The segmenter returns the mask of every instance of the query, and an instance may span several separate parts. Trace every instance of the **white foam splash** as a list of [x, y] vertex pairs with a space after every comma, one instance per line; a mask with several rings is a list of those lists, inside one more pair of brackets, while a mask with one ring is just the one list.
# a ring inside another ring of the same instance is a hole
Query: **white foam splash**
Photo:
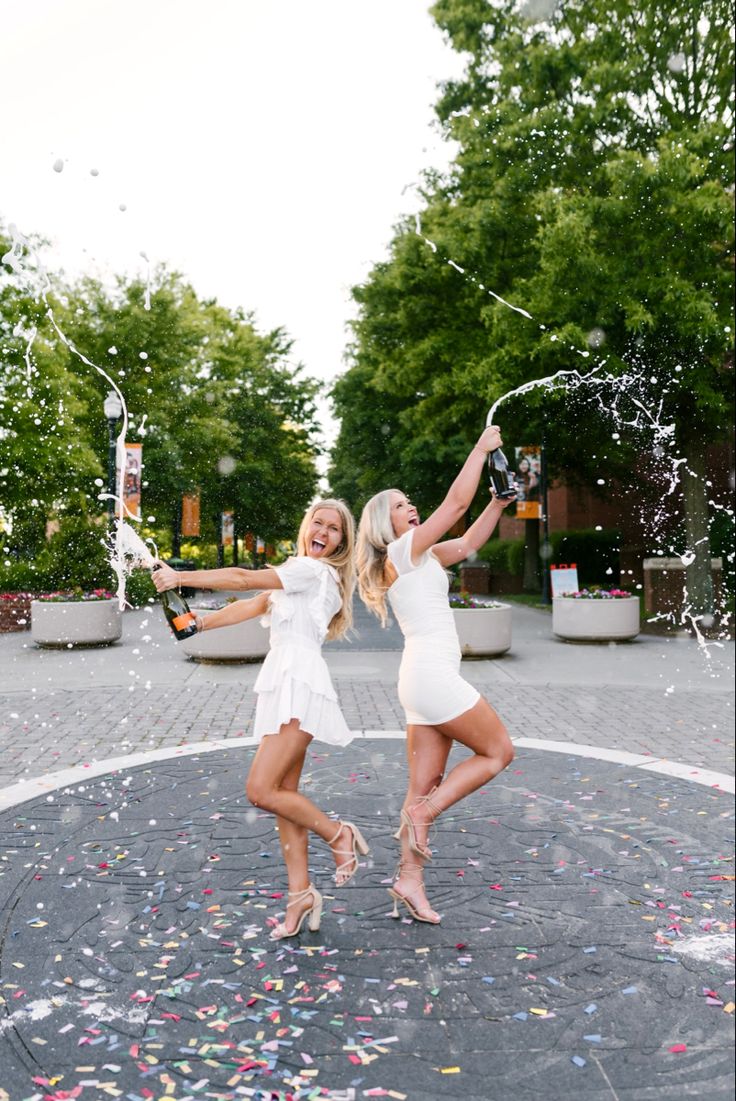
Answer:
[[[113, 499], [116, 503], [116, 512], [120, 520], [112, 531], [111, 548], [111, 564], [118, 581], [116, 593], [121, 611], [126, 606], [125, 589], [126, 572], [130, 572], [123, 547], [122, 522], [124, 516], [139, 522], [142, 518], [133, 514], [124, 500], [123, 491], [126, 457], [125, 442], [128, 425], [128, 411], [124, 396], [118, 385], [110, 375], [81, 352], [64, 332], [57, 321], [49, 298], [52, 288], [48, 274], [33, 244], [13, 223], [8, 226], [12, 246], [2, 257], [2, 261], [21, 279], [30, 293], [38, 300], [42, 300], [46, 308], [46, 315], [57, 334], [68, 349], [87, 366], [96, 371], [116, 393], [122, 405], [122, 425], [116, 440], [116, 494], [99, 494], [99, 499]], [[31, 347], [36, 334], [35, 328], [27, 344], [25, 358], [30, 373], [31, 368], [30, 359]]]
[[[600, 360], [586, 375], [574, 370], [561, 370], [545, 378], [532, 380], [497, 398], [488, 414], [487, 425], [493, 424], [498, 407], [510, 398], [539, 387], [562, 388], [568, 393], [586, 386], [603, 416], [613, 417], [617, 427], [624, 426], [638, 432], [644, 432], [653, 455], [650, 471], [664, 489], [652, 513], [641, 515], [649, 535], [655, 539], [666, 531], [667, 501], [681, 484], [683, 473], [692, 474], [685, 457], [678, 453], [674, 424], [666, 419], [665, 401], [671, 385], [681, 385], [682, 364], [676, 365], [672, 376], [656, 377], [635, 351], [622, 372], [615, 374], [602, 370], [608, 360]], [[722, 646], [704, 636], [714, 622], [713, 616], [703, 614], [693, 606], [686, 591], [678, 622], [693, 632], [702, 650], [709, 659], [709, 645]], [[499, 302], [530, 320], [536, 320], [529, 312], [506, 301], [453, 259], [444, 257], [444, 262]], [[594, 327], [588, 335], [588, 342], [594, 349], [605, 343], [605, 332]], [[438, 255], [437, 244], [424, 235], [419, 213], [415, 217], [415, 232]], [[572, 353], [588, 359], [591, 353], [566, 340], [562, 342]], [[732, 618], [725, 605], [718, 609], [724, 634]], [[734, 522], [734, 510], [710, 500], [712, 510], [724, 512]], [[689, 550], [681, 557], [686, 568], [696, 559]], [[556, 342], [560, 337], [549, 333], [549, 341]], [[548, 326], [538, 323], [540, 331], [544, 332]], [[666, 617], [675, 623], [674, 612]], [[624, 403], [631, 404], [624, 413]]]

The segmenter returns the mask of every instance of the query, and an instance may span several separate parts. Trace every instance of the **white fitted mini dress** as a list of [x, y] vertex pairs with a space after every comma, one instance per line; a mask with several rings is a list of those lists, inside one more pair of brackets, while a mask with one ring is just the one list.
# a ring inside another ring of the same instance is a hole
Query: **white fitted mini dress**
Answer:
[[342, 605], [337, 572], [328, 563], [298, 555], [276, 569], [284, 588], [271, 593], [269, 614], [261, 621], [270, 627], [270, 649], [254, 685], [257, 701], [253, 735], [259, 740], [266, 735], [277, 734], [282, 726], [297, 718], [303, 731], [328, 744], [347, 745], [353, 737], [343, 717], [321, 649], [331, 620]]
[[387, 546], [387, 554], [399, 575], [388, 590], [389, 602], [404, 636], [405, 644], [399, 674], [398, 691], [399, 699], [405, 711], [407, 724], [438, 725], [454, 719], [474, 706], [480, 697], [480, 693], [460, 676], [461, 652], [453, 615], [448, 600], [448, 575], [431, 551], [426, 551], [417, 565], [412, 564], [411, 548], [414, 528]]

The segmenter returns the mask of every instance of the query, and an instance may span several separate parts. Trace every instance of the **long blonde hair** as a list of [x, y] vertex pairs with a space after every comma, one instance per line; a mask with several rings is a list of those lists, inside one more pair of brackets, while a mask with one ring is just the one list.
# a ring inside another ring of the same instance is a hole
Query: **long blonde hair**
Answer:
[[327, 507], [337, 511], [340, 517], [342, 528], [342, 538], [335, 551], [322, 559], [330, 564], [338, 573], [338, 581], [342, 603], [340, 608], [331, 619], [327, 635], [327, 640], [343, 638], [352, 626], [352, 600], [355, 587], [355, 568], [354, 559], [355, 537], [355, 524], [352, 514], [344, 501], [337, 499], [323, 499], [315, 502], [308, 508], [302, 520], [297, 538], [297, 554], [307, 556], [307, 536], [308, 528], [316, 511]]
[[388, 489], [373, 496], [364, 506], [358, 529], [356, 555], [359, 593], [366, 607], [386, 626], [387, 622], [386, 595], [387, 591], [385, 572], [388, 545], [396, 538], [391, 519], [391, 494], [400, 491]]

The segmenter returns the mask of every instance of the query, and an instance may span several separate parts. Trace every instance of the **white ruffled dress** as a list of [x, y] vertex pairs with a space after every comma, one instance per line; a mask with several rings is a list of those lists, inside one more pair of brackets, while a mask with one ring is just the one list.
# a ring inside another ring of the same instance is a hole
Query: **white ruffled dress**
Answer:
[[337, 572], [328, 563], [304, 556], [289, 559], [277, 569], [284, 589], [272, 591], [269, 612], [262, 622], [270, 627], [270, 649], [254, 685], [258, 697], [253, 731], [256, 739], [279, 732], [281, 726], [298, 717], [303, 731], [328, 744], [347, 745], [353, 737], [343, 717], [321, 649], [331, 620], [341, 606]]

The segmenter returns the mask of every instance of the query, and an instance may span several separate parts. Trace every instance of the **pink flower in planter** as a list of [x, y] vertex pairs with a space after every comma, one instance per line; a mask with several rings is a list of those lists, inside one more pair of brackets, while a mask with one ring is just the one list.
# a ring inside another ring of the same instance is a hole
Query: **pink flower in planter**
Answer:
[[605, 590], [595, 586], [588, 589], [583, 589], [576, 592], [565, 593], [561, 595], [567, 598], [578, 599], [594, 599], [601, 600], [629, 598], [632, 594], [628, 591], [616, 589]]

